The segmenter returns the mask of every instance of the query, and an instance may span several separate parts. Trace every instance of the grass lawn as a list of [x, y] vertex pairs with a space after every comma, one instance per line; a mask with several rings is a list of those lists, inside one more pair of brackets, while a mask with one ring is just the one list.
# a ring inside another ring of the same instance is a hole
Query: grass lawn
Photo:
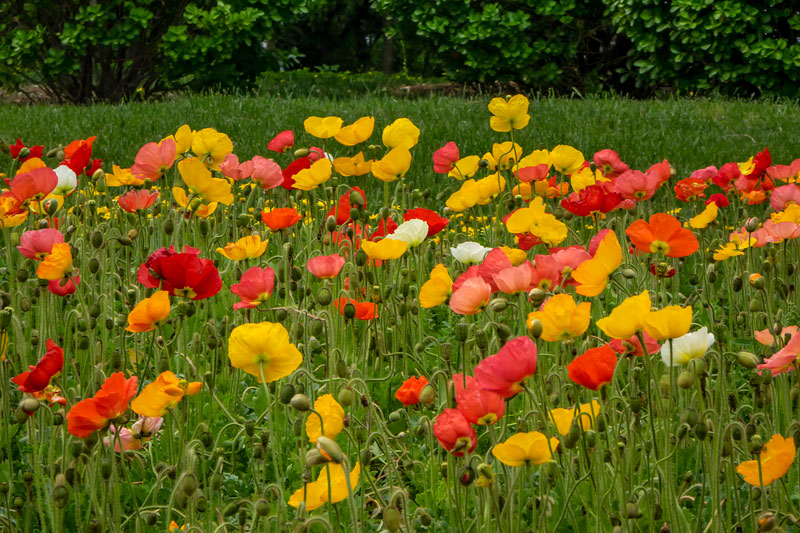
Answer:
[[[94, 153], [109, 165], [130, 166], [139, 147], [173, 132], [185, 122], [195, 129], [213, 127], [230, 135], [239, 156], [268, 155], [266, 145], [273, 135], [287, 128], [297, 132], [297, 147], [312, 139], [303, 133], [302, 122], [307, 116], [339, 115], [348, 122], [365, 115], [376, 116], [376, 129], [371, 142], [380, 143], [380, 130], [396, 118], [409, 117], [422, 131], [419, 146], [414, 150], [415, 158], [426, 160], [412, 165], [408, 178], [416, 187], [431, 184], [437, 179], [431, 171], [430, 154], [450, 139], [456, 142], [463, 155], [485, 153], [498, 138], [489, 128], [488, 98], [431, 97], [412, 99], [369, 95], [359, 98], [330, 100], [260, 96], [192, 95], [169, 101], [83, 107], [49, 105], [0, 107], [0, 139], [13, 142], [17, 136], [29, 144], [44, 144], [49, 147], [97, 134]], [[744, 160], [768, 146], [775, 162], [787, 164], [800, 155], [800, 138], [792, 134], [800, 105], [788, 102], [680, 99], [657, 101], [635, 101], [616, 98], [593, 98], [577, 100], [543, 98], [531, 102], [532, 125], [518, 133], [517, 140], [526, 151], [568, 143], [584, 152], [588, 159], [597, 149], [614, 148], [632, 168], [643, 169], [667, 157], [682, 178], [697, 168]], [[333, 141], [327, 148], [336, 155], [341, 148]], [[3, 169], [9, 160], [0, 159]]]

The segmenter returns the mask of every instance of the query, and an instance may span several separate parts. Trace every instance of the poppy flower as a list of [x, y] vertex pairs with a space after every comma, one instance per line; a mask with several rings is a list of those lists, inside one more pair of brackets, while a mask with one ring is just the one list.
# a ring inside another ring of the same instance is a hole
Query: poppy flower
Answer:
[[[222, 282], [217, 269], [212, 261], [198, 256], [199, 250], [182, 253], [161, 255], [145, 269], [144, 275], [148, 281], [156, 280], [154, 287], [159, 287], [173, 296], [181, 296], [196, 300], [208, 298], [215, 295], [222, 287]], [[139, 271], [139, 281], [142, 282], [142, 264]], [[153, 274], [158, 275], [157, 279]]]
[[262, 222], [273, 231], [277, 231], [288, 228], [294, 225], [302, 219], [302, 217], [295, 208], [287, 207], [281, 207], [283, 208], [270, 209], [265, 209], [261, 215]]
[[143, 184], [145, 181], [133, 176], [129, 168], [125, 169], [121, 168], [117, 165], [112, 165], [112, 172], [104, 174], [104, 179], [107, 186], [112, 187], [116, 187], [132, 185], [138, 186]]
[[[250, 177], [258, 186], [267, 191], [285, 183], [286, 179], [286, 174], [281, 169], [280, 165], [271, 159], [258, 155], [249, 161], [253, 166], [253, 172]], [[292, 184], [290, 183], [287, 189], [290, 189]], [[304, 168], [311, 168], [310, 162], [309, 166]]]
[[612, 381], [617, 362], [617, 356], [613, 349], [607, 344], [600, 347], [593, 348], [588, 350], [583, 354], [572, 360], [567, 366], [568, 378], [577, 384], [592, 390], [597, 390], [602, 386]]
[[496, 444], [492, 449], [492, 455], [499, 461], [507, 466], [518, 467], [527, 463], [536, 465], [540, 465], [551, 460], [552, 455], [551, 450], [555, 450], [560, 442], [554, 436], [548, 439], [544, 434], [535, 431], [531, 432], [514, 434], [502, 443]]
[[106, 379], [101, 388], [93, 398], [84, 399], [73, 406], [66, 416], [69, 433], [81, 439], [89, 437], [94, 431], [105, 428], [109, 422], [121, 416], [127, 411], [131, 399], [136, 395], [137, 385], [137, 377], [133, 376], [126, 379], [122, 372], [117, 372]]
[[408, 244], [404, 241], [385, 238], [377, 242], [367, 241], [362, 241], [361, 248], [371, 260], [392, 260], [397, 259], [403, 255], [408, 248]]
[[562, 436], [566, 436], [577, 417], [577, 423], [582, 430], [587, 430], [592, 428], [595, 420], [601, 411], [600, 403], [594, 399], [591, 403], [585, 403], [570, 409], [558, 408], [550, 410], [549, 415], [550, 420]]
[[521, 129], [527, 126], [530, 120], [530, 115], [528, 114], [529, 104], [529, 99], [520, 93], [510, 98], [493, 98], [488, 105], [488, 109], [493, 115], [490, 119], [490, 126], [492, 130], [499, 132], [507, 132], [513, 129]]
[[561, 206], [575, 215], [584, 217], [589, 216], [595, 216], [599, 214], [605, 214], [616, 208], [621, 204], [623, 198], [618, 192], [609, 192], [606, 188], [599, 184], [594, 184], [586, 187], [578, 192], [573, 192], [566, 198], [561, 201]]
[[278, 153], [285, 153], [294, 146], [294, 135], [292, 130], [286, 130], [279, 133], [268, 142], [267, 149]]
[[416, 208], [407, 210], [403, 216], [405, 221], [408, 221], [416, 219], [424, 221], [428, 226], [427, 238], [435, 235], [442, 231], [449, 224], [449, 219], [446, 218], [439, 215], [435, 212], [424, 208]]
[[429, 383], [427, 378], [423, 376], [421, 377], [412, 376], [404, 382], [395, 394], [395, 398], [401, 402], [404, 406], [415, 405], [420, 402], [420, 394], [423, 388]]
[[620, 194], [623, 198], [638, 201], [643, 201], [652, 197], [660, 184], [658, 175], [654, 173], [644, 173], [640, 171], [632, 170], [627, 170], [615, 178], [614, 183], [614, 191]]
[[129, 171], [138, 179], [154, 181], [160, 178], [171, 168], [174, 163], [176, 155], [176, 145], [174, 140], [170, 139], [166, 139], [158, 143], [152, 142], [146, 144], [140, 148], [135, 158], [134, 164]]
[[471, 155], [462, 158], [453, 164], [452, 170], [448, 173], [448, 177], [451, 177], [460, 181], [473, 176], [478, 171], [481, 158], [476, 155]]
[[[631, 354], [635, 356], [643, 356], [645, 352], [641, 345], [641, 341], [638, 335], [634, 335], [627, 339], [613, 339], [608, 343], [614, 351], [621, 355]], [[658, 352], [662, 346], [645, 331], [642, 333], [644, 337], [647, 353], [651, 355]]]
[[463, 414], [457, 409], [448, 408], [438, 415], [433, 426], [433, 432], [436, 439], [443, 448], [455, 456], [460, 457], [472, 452], [475, 448], [477, 444], [477, 439], [475, 430]]
[[551, 246], [556, 246], [566, 239], [568, 232], [567, 226], [551, 214], [546, 212], [543, 198], [537, 197], [528, 206], [516, 210], [504, 219], [507, 230], [516, 235], [530, 234], [536, 237], [541, 241]]
[[258, 307], [269, 299], [274, 289], [275, 281], [275, 271], [270, 267], [262, 267], [255, 266], [245, 271], [238, 284], [231, 285], [230, 291], [240, 297], [241, 301], [233, 305], [233, 310], [244, 308], [249, 309]]
[[64, 360], [63, 349], [56, 344], [52, 339], [47, 339], [46, 344], [47, 351], [35, 366], [29, 366], [30, 370], [17, 375], [11, 381], [18, 385], [18, 390], [27, 393], [34, 393], [42, 391], [48, 387], [52, 379], [60, 374], [63, 368]]
[[190, 195], [188, 197], [183, 187], [173, 187], [172, 192], [178, 202], [183, 207], [187, 207], [190, 196], [197, 198], [206, 203], [222, 203], [229, 206], [233, 201], [233, 196], [231, 190], [231, 183], [226, 179], [214, 178], [208, 168], [197, 157], [180, 160], [177, 166], [182, 179], [189, 189]]
[[343, 122], [341, 118], [333, 116], [325, 117], [321, 117], [311, 116], [304, 120], [304, 128], [306, 132], [315, 137], [324, 139], [334, 137], [341, 129]]
[[[758, 331], [754, 331], [755, 340], [761, 344], [767, 346], [771, 346], [775, 345], [776, 340], [769, 328]], [[788, 335], [791, 339], [798, 331], [798, 326], [790, 326], [786, 327], [781, 327], [780, 332], [777, 336], [779, 339], [783, 339]]]
[[571, 146], [567, 145], [558, 145], [549, 152], [550, 162], [555, 170], [563, 174], [568, 175], [572, 174], [580, 169], [583, 165], [585, 161], [583, 154], [578, 150]]
[[374, 160], [365, 160], [363, 152], [359, 152], [354, 157], [337, 157], [332, 162], [334, 170], [342, 176], [348, 177], [351, 176], [362, 176], [368, 174], [371, 170]]
[[359, 302], [353, 299], [341, 297], [334, 300], [333, 305], [339, 310], [342, 315], [346, 316], [346, 308], [349, 303], [355, 308], [355, 313], [354, 318], [360, 320], [369, 320], [377, 318], [377, 305], [373, 302]]
[[786, 206], [792, 203], [800, 205], [800, 187], [796, 184], [792, 183], [792, 184], [783, 185], [775, 188], [770, 195], [770, 205], [776, 212], [784, 210]]
[[292, 188], [306, 191], [315, 189], [320, 185], [330, 179], [332, 170], [332, 163], [326, 157], [313, 163], [309, 168], [300, 170], [293, 177], [294, 181]]
[[491, 296], [492, 290], [490, 285], [480, 277], [474, 277], [467, 280], [457, 288], [454, 288], [453, 292], [450, 298], [450, 307], [453, 312], [462, 315], [472, 315], [476, 314], [489, 303]]
[[297, 507], [303, 502], [307, 511], [312, 511], [329, 502], [334, 504], [344, 500], [348, 497], [348, 477], [350, 489], [354, 491], [358, 484], [360, 472], [360, 463], [356, 462], [348, 476], [344, 464], [327, 463], [323, 466], [317, 479], [310, 483], [305, 483], [303, 487], [294, 492], [287, 502], [290, 506]]
[[498, 287], [495, 282], [494, 276], [503, 270], [512, 266], [511, 261], [503, 250], [499, 248], [494, 248], [485, 256], [478, 269], [478, 274], [491, 288], [491, 293], [498, 292]]
[[[115, 452], [138, 450], [142, 448], [143, 444], [151, 440], [152, 436], [159, 431], [163, 423], [163, 418], [159, 417], [141, 417], [129, 428], [120, 428], [118, 437], [116, 434], [116, 428], [113, 424], [109, 426], [109, 437], [104, 437], [103, 441], [106, 446], [111, 446], [113, 441]], [[174, 521], [170, 524], [174, 524], [178, 528]]]
[[165, 371], [160, 374], [155, 381], [145, 386], [139, 395], [132, 402], [131, 409], [141, 416], [154, 418], [161, 417], [176, 406], [185, 396], [197, 394], [202, 387], [202, 382], [188, 382], [184, 379], [179, 379], [172, 371]]
[[412, 158], [411, 152], [406, 148], [402, 147], [398, 147], [391, 150], [379, 160], [375, 162], [371, 165], [371, 171], [374, 176], [380, 180], [386, 182], [390, 182], [395, 181], [403, 177], [408, 171], [410, 167]]
[[4, 227], [9, 228], [18, 226], [25, 222], [29, 212], [21, 207], [22, 204], [20, 200], [12, 196], [4, 196], [0, 195], [0, 228]]
[[51, 228], [25, 231], [20, 237], [20, 245], [16, 247], [24, 257], [40, 261], [52, 252], [53, 245], [59, 243], [64, 243], [64, 236], [59, 230]]
[[683, 202], [705, 197], [704, 191], [710, 185], [703, 179], [690, 177], [678, 181], [674, 188], [677, 199]]
[[314, 257], [308, 260], [306, 264], [306, 268], [311, 274], [320, 279], [331, 279], [337, 276], [341, 270], [345, 262], [345, 258], [338, 254], [333, 254], [331, 255]]
[[516, 267], [512, 266], [504, 269], [494, 275], [493, 280], [499, 290], [506, 294], [515, 294], [523, 291], [527, 291], [531, 288], [534, 265], [527, 260], [526, 262]]
[[53, 244], [51, 251], [39, 264], [37, 271], [37, 278], [49, 280], [59, 280], [67, 276], [72, 271], [72, 256], [70, 244], [61, 242]]
[[460, 188], [449, 196], [445, 203], [448, 208], [456, 212], [462, 212], [476, 205], [480, 199], [481, 195], [480, 187], [475, 179], [468, 179], [461, 184]]
[[619, 155], [616, 151], [609, 149], [605, 149], [599, 151], [594, 154], [593, 159], [595, 165], [607, 179], [613, 179], [629, 170], [629, 166], [621, 160]]
[[587, 330], [591, 320], [591, 302], [576, 304], [572, 295], [565, 293], [560, 293], [547, 300], [540, 310], [529, 314], [527, 323], [530, 329], [533, 320], [539, 320], [543, 326], [541, 338], [550, 342], [569, 340], [581, 335]]
[[357, 207], [362, 209], [366, 207], [366, 196], [363, 190], [358, 187], [353, 187], [347, 192], [341, 195], [336, 206], [327, 213], [326, 218], [334, 215], [337, 225], [341, 225], [350, 220], [350, 215], [352, 207]]
[[708, 205], [711, 203], [715, 203], [719, 208], [727, 207], [730, 203], [726, 195], [719, 193], [715, 193], [705, 200], [705, 204]]
[[251, 177], [254, 171], [254, 165], [253, 161], [248, 161], [240, 163], [237, 155], [232, 153], [227, 155], [222, 164], [220, 164], [220, 172], [227, 177], [235, 181], [242, 180]]
[[[212, 128], [205, 128], [193, 133], [191, 148], [199, 160], [208, 167], [214, 170], [219, 170], [219, 166], [224, 160], [233, 150], [233, 143], [227, 135]], [[183, 160], [186, 161], [193, 158]]]
[[[345, 413], [343, 408], [334, 398], [331, 394], [325, 394], [318, 397], [314, 403], [313, 412], [309, 412], [305, 425], [306, 433], [311, 443], [316, 443], [318, 438], [322, 435], [331, 439], [333, 439], [343, 430]], [[320, 416], [322, 419], [322, 428], [320, 422]], [[320, 430], [324, 429], [324, 433]]]
[[[148, 288], [158, 288], [163, 277], [159, 267], [161, 259], [178, 254], [173, 245], [168, 248], [163, 247], [153, 252], [144, 263], [141, 264], [137, 272], [137, 280]], [[191, 247], [185, 246], [184, 253], [190, 253], [196, 255], [200, 254], [200, 250]]]
[[358, 119], [354, 123], [340, 128], [338, 132], [334, 136], [335, 140], [345, 146], [354, 146], [367, 140], [372, 134], [374, 127], [375, 119], [371, 116], [366, 116]]
[[307, 156], [304, 156], [296, 159], [285, 168], [282, 171], [283, 180], [280, 182], [280, 186], [287, 190], [292, 190], [294, 183], [294, 176], [298, 174], [302, 170], [310, 168], [313, 162], [311, 158]]
[[176, 158], [180, 155], [184, 155], [191, 149], [195, 133], [188, 124], [181, 125], [174, 135], [167, 136], [166, 138], [174, 141], [176, 145]]
[[704, 327], [697, 331], [689, 333], [675, 339], [670, 343], [665, 343], [661, 349], [661, 355], [662, 359], [667, 366], [682, 366], [687, 364], [694, 359], [701, 358], [713, 344], [715, 340], [714, 334], [708, 332], [708, 328]]
[[650, 293], [646, 290], [639, 294], [627, 298], [614, 308], [607, 317], [597, 320], [596, 325], [608, 336], [615, 339], [627, 339], [635, 335], [644, 328], [644, 319], [650, 313], [651, 307]]
[[626, 233], [633, 243], [638, 249], [648, 253], [662, 253], [669, 257], [684, 257], [690, 255], [699, 249], [699, 242], [691, 231], [683, 228], [679, 221], [674, 217], [665, 213], [656, 213], [650, 217], [649, 222], [642, 220], [635, 221], [626, 229]]
[[668, 306], [660, 310], [649, 313], [644, 319], [644, 329], [650, 336], [659, 341], [681, 337], [687, 334], [691, 325], [693, 313], [691, 306], [684, 307], [676, 306]]
[[433, 169], [434, 173], [446, 174], [453, 170], [455, 164], [459, 159], [460, 157], [458, 148], [455, 142], [450, 141], [433, 153]]
[[482, 360], [474, 370], [475, 378], [482, 388], [497, 393], [505, 398], [512, 397], [522, 389], [521, 383], [535, 374], [537, 363], [537, 349], [535, 343], [528, 337], [518, 337], [507, 342], [497, 353]]
[[268, 244], [268, 240], [262, 241], [260, 234], [244, 236], [234, 243], [229, 243], [223, 248], [217, 248], [216, 251], [231, 260], [238, 261], [246, 259], [258, 258], [265, 253]]
[[417, 144], [420, 134], [420, 130], [410, 119], [402, 117], [397, 119], [391, 124], [385, 127], [382, 133], [382, 141], [384, 145], [392, 149], [397, 148], [403, 148], [407, 150]]
[[[17, 139], [15, 144], [9, 144], [10, 154], [12, 158], [24, 162], [32, 158], [41, 158], [43, 154], [43, 146], [41, 145], [26, 147], [19, 137]], [[24, 149], [27, 149], [27, 155], [20, 156]]]
[[295, 345], [289, 342], [289, 334], [285, 327], [280, 324], [267, 322], [243, 324], [234, 328], [230, 335], [228, 345], [228, 355], [233, 367], [255, 376], [259, 382], [272, 382], [287, 376], [296, 370], [302, 362], [303, 357]]
[[4, 194], [13, 197], [18, 200], [19, 204], [25, 204], [29, 201], [38, 201], [46, 197], [54, 190], [58, 183], [58, 176], [54, 170], [47, 167], [39, 167], [23, 173], [18, 173], [11, 181], [8, 192]]
[[429, 309], [437, 306], [445, 302], [452, 291], [453, 282], [446, 267], [440, 263], [434, 267], [431, 272], [430, 279], [424, 283], [420, 289], [419, 296], [419, 302], [421, 307], [425, 309]]
[[371, 241], [375, 241], [387, 236], [394, 232], [398, 228], [398, 224], [391, 218], [384, 219], [380, 219], [377, 229], [370, 234], [368, 240]]
[[779, 434], [774, 434], [763, 447], [758, 460], [745, 461], [737, 466], [737, 472], [743, 477], [745, 482], [753, 486], [767, 486], [787, 474], [796, 457], [796, 449], [793, 437], [785, 438]]
[[461, 243], [455, 247], [451, 247], [450, 250], [452, 257], [461, 263], [467, 265], [474, 263], [480, 263], [491, 250], [491, 248], [484, 247], [478, 243], [471, 241]]
[[505, 411], [505, 400], [503, 396], [493, 391], [484, 389], [476, 379], [471, 376], [465, 377], [461, 374], [455, 374], [453, 378], [456, 396], [457, 408], [471, 424], [482, 425], [494, 424], [502, 417]]
[[533, 181], [537, 182], [546, 179], [548, 176], [550, 165], [543, 163], [538, 165], [532, 166], [522, 167], [514, 171], [515, 176], [523, 183], [529, 183]]
[[408, 244], [409, 247], [415, 247], [421, 244], [428, 237], [428, 227], [426, 222], [418, 219], [412, 219], [399, 225], [387, 238], [392, 239], [400, 240]]
[[143, 300], [137, 304], [128, 316], [128, 322], [127, 331], [136, 332], [144, 332], [153, 330], [162, 322], [167, 319], [170, 313], [170, 308], [169, 293], [163, 290], [157, 292], [152, 296]]
[[81, 279], [79, 275], [74, 275], [74, 276], [63, 278], [59, 280], [50, 280], [47, 285], [48, 291], [57, 296], [65, 297], [72, 294], [76, 291]]
[[121, 208], [127, 212], [134, 213], [140, 210], [146, 209], [153, 205], [159, 196], [159, 192], [155, 190], [140, 189], [142, 190], [132, 190], [123, 195], [118, 197], [117, 200]]
[[555, 257], [548, 255], [535, 255], [535, 263], [530, 266], [531, 279], [530, 288], [539, 288], [549, 292], [561, 284], [561, 275], [562, 269]]
[[56, 186], [52, 191], [52, 195], [56, 195], [60, 196], [69, 195], [77, 188], [77, 175], [73, 170], [64, 165], [60, 165], [54, 169], [58, 179]]
[[717, 218], [719, 209], [718, 204], [712, 201], [708, 203], [702, 212], [689, 220], [686, 225], [694, 229], [704, 229]]

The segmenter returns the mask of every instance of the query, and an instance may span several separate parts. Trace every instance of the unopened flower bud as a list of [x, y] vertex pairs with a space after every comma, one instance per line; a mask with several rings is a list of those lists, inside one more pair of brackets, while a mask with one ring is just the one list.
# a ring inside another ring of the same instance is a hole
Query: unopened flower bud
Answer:
[[92, 174], [91, 179], [96, 182], [97, 181], [104, 177], [104, 171], [100, 168], [99, 168]]
[[529, 330], [532, 336], [536, 339], [540, 338], [543, 332], [543, 326], [542, 322], [538, 319], [533, 319], [529, 326]]
[[400, 512], [394, 507], [388, 507], [383, 511], [382, 521], [384, 526], [388, 531], [393, 532], [399, 531], [400, 527]]
[[751, 217], [746, 220], [746, 221], [744, 225], [745, 230], [750, 233], [754, 232], [758, 229], [759, 225], [759, 220], [755, 217]]
[[630, 268], [627, 268], [622, 270], [622, 275], [627, 279], [634, 279], [636, 276], [636, 271]]
[[294, 387], [291, 383], [287, 383], [282, 386], [279, 394], [279, 398], [280, 402], [284, 405], [288, 405], [291, 401], [296, 392]]
[[497, 312], [502, 312], [507, 308], [508, 304], [507, 300], [503, 298], [495, 298], [489, 302], [488, 306], [492, 311]]
[[307, 451], [305, 458], [305, 466], [310, 467], [321, 465], [327, 463], [328, 459], [316, 448], [312, 448]]
[[354, 403], [355, 397], [353, 392], [351, 389], [345, 388], [340, 391], [338, 395], [338, 402], [344, 407], [348, 407]]
[[419, 396], [420, 402], [427, 405], [430, 405], [434, 403], [436, 395], [435, 388], [431, 384], [427, 384], [421, 389]]
[[316, 444], [317, 448], [320, 452], [327, 460], [336, 464], [341, 464], [344, 460], [344, 455], [338, 444], [333, 440], [324, 436], [319, 436]]
[[680, 388], [684, 389], [688, 389], [692, 387], [695, 379], [695, 375], [691, 371], [687, 370], [683, 370], [679, 375], [677, 379], [677, 384]]
[[539, 288], [533, 288], [528, 294], [528, 301], [536, 307], [539, 307], [543, 302], [546, 296], [546, 292]]
[[294, 155], [295, 158], [299, 158], [304, 157], [309, 155], [309, 150], [305, 148], [299, 148], [295, 150]]
[[303, 412], [310, 410], [310, 401], [308, 397], [304, 394], [295, 394], [290, 401], [291, 406], [298, 411]]

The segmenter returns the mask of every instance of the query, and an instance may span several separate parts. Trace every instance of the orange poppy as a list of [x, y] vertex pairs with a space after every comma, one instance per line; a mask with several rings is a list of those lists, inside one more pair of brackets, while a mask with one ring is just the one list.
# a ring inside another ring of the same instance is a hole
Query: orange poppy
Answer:
[[334, 302], [334, 304], [339, 310], [342, 315], [346, 316], [346, 306], [351, 303], [355, 308], [355, 313], [354, 318], [361, 320], [370, 320], [377, 317], [377, 307], [375, 303], [371, 302], [359, 302], [350, 298], [337, 298]]
[[262, 212], [261, 217], [263, 223], [273, 231], [277, 231], [286, 228], [291, 227], [302, 219], [302, 216], [298, 213], [296, 209], [287, 207], [273, 209], [268, 211], [266, 210]]
[[683, 228], [680, 222], [674, 217], [665, 213], [656, 213], [650, 217], [649, 223], [642, 220], [637, 220], [626, 229], [626, 233], [636, 247], [644, 252], [653, 253], [662, 253], [669, 257], [684, 257], [690, 255], [699, 249], [699, 241], [690, 230]]
[[567, 365], [568, 375], [569, 379], [582, 386], [592, 390], [597, 390], [602, 386], [612, 381], [617, 362], [617, 356], [613, 349], [607, 344], [600, 347], [589, 349], [583, 354], [575, 358], [572, 362]]
[[109, 422], [119, 417], [127, 411], [131, 399], [136, 395], [137, 385], [137, 377], [133, 376], [126, 379], [122, 372], [117, 372], [106, 379], [101, 388], [93, 398], [84, 399], [73, 406], [67, 415], [68, 429], [69, 433], [79, 438], [87, 438], [96, 430], [105, 428]]

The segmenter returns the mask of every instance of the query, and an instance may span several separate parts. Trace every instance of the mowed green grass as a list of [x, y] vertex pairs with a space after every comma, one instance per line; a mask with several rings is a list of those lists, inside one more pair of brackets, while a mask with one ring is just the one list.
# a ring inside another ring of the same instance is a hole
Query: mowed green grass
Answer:
[[[508, 140], [508, 136], [489, 129], [488, 98], [431, 97], [414, 99], [369, 95], [348, 100], [221, 95], [189, 95], [162, 102], [135, 102], [118, 105], [101, 104], [85, 107], [48, 105], [0, 107], [0, 139], [11, 143], [19, 136], [25, 143], [44, 144], [47, 148], [96, 134], [95, 156], [103, 158], [107, 170], [112, 163], [125, 167], [130, 166], [139, 147], [173, 132], [185, 122], [195, 129], [213, 127], [230, 135], [241, 160], [259, 154], [269, 157], [266, 144], [279, 130], [294, 129], [298, 146], [322, 145], [333, 155], [352, 155], [358, 150], [341, 146], [332, 140], [321, 141], [304, 134], [302, 123], [307, 116], [337, 115], [350, 122], [363, 115], [375, 115], [377, 127], [370, 142], [380, 143], [380, 130], [396, 118], [408, 117], [421, 128], [420, 144], [413, 150], [416, 159], [407, 178], [411, 187], [433, 186], [442, 179], [432, 173], [431, 153], [448, 141], [456, 141], [462, 156], [489, 152], [493, 143]], [[525, 152], [567, 143], [581, 150], [588, 160], [597, 149], [612, 148], [633, 168], [643, 169], [667, 157], [682, 178], [688, 176], [693, 170], [730, 161], [742, 161], [768, 146], [775, 162], [787, 164], [800, 156], [800, 136], [796, 135], [796, 118], [800, 113], [800, 104], [789, 102], [678, 99], [650, 101], [636, 101], [610, 97], [579, 100], [544, 98], [531, 101], [531, 124], [515, 135]], [[8, 167], [8, 155], [0, 153], [0, 170]]]

